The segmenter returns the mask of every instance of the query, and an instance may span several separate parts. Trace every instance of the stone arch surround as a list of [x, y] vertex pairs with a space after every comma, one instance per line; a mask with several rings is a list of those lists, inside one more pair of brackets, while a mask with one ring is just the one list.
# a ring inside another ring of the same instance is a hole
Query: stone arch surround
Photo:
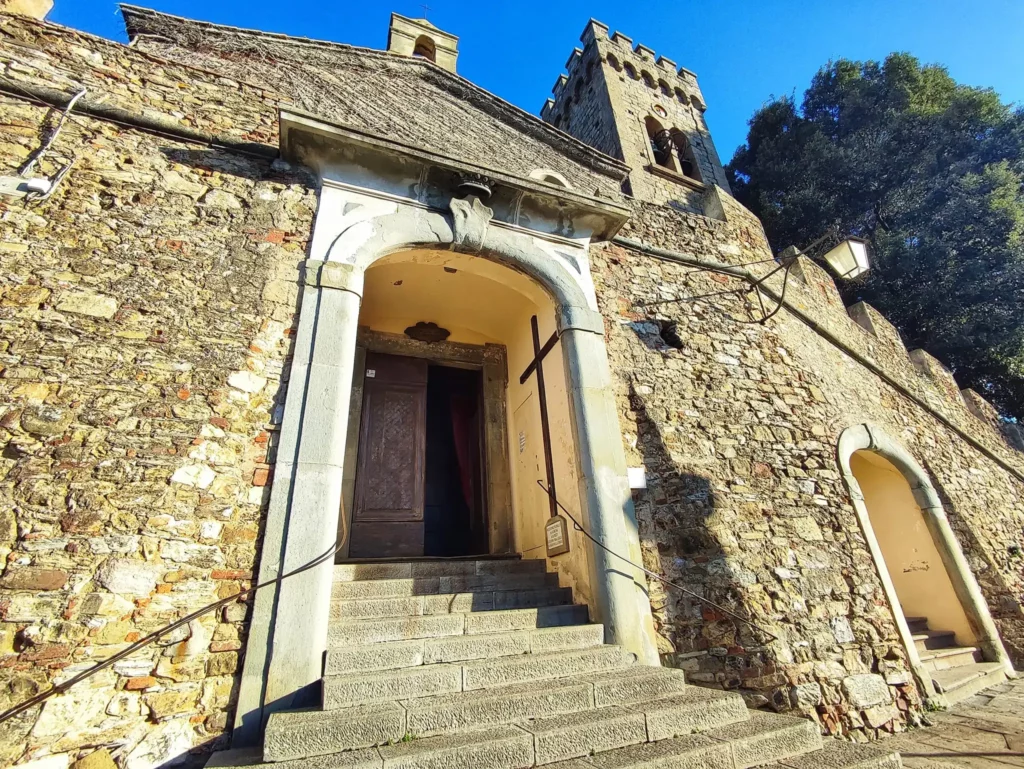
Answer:
[[889, 461], [905, 478], [924, 517], [929, 531], [960, 602], [977, 635], [977, 643], [986, 661], [999, 662], [1010, 676], [1015, 675], [1012, 664], [1004, 648], [984, 597], [951, 527], [941, 501], [925, 470], [905, 448], [878, 426], [866, 423], [848, 427], [840, 436], [837, 447], [837, 457], [841, 473], [885, 593], [912, 670], [923, 694], [934, 698], [936, 692], [929, 672], [924, 668], [903, 612], [897, 609], [899, 600], [871, 522], [864, 495], [851, 467], [851, 458], [859, 451], [868, 451], [879, 455]]
[[[553, 300], [570, 397], [570, 411], [576, 439], [580, 499], [590, 534], [613, 550], [641, 564], [639, 536], [626, 475], [626, 467], [604, 340], [604, 322], [597, 308], [587, 260], [587, 242], [575, 243], [491, 221], [491, 212], [478, 197], [452, 198], [447, 211], [324, 185], [309, 254], [305, 264], [295, 348], [260, 559], [259, 582], [272, 579], [330, 551], [335, 543], [342, 488], [348, 415], [364, 271], [376, 261], [396, 252], [417, 249], [448, 249], [492, 260], [532, 278]], [[322, 655], [326, 646], [333, 558], [255, 597], [233, 733], [234, 748], [256, 743], [269, 712], [307, 706], [314, 701], [322, 671]], [[593, 544], [588, 548], [593, 620], [605, 623], [607, 641], [627, 648], [649, 664], [660, 665], [644, 575]]]

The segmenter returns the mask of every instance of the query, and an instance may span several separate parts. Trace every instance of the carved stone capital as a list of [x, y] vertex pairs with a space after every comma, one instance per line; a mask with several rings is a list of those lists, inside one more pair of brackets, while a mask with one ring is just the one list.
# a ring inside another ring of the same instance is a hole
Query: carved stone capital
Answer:
[[463, 199], [453, 198], [449, 204], [452, 217], [454, 235], [453, 244], [457, 250], [473, 253], [479, 253], [482, 249], [489, 222], [493, 216], [493, 210], [485, 205], [476, 195]]

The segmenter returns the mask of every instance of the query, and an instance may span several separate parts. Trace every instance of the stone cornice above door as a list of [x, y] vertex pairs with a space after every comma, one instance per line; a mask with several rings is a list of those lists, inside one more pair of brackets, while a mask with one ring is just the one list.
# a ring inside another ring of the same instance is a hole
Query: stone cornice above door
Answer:
[[283, 110], [280, 114], [281, 157], [314, 169], [326, 184], [333, 182], [355, 186], [422, 205], [438, 211], [446, 211], [461, 182], [468, 176], [485, 178], [491, 190], [487, 205], [493, 212], [493, 223], [520, 227], [540, 233], [576, 240], [606, 240], [614, 236], [629, 218], [630, 210], [617, 202], [591, 197], [553, 183], [518, 177], [342, 126], [305, 113]]

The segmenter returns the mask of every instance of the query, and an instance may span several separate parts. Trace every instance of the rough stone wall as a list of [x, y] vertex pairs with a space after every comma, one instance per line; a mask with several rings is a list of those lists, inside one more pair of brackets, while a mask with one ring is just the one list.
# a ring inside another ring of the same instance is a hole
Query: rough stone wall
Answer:
[[[861, 740], [902, 728], [920, 700], [885, 596], [836, 463], [836, 443], [844, 428], [866, 422], [877, 423], [903, 444], [927, 469], [944, 499], [950, 520], [1013, 659], [1024, 663], [1024, 623], [1021, 612], [1024, 529], [1024, 485], [929, 414], [784, 309], [765, 325], [749, 322], [760, 313], [755, 297], [743, 293], [655, 305], [648, 303], [738, 289], [740, 281], [609, 245], [592, 249], [595, 284], [608, 331], [608, 348], [617, 384], [628, 462], [647, 469], [648, 490], [634, 492], [647, 566], [771, 630], [779, 641], [674, 591], [653, 584], [652, 601], [666, 663], [686, 669], [689, 681], [743, 691], [750, 704], [797, 710], [818, 719], [826, 731]], [[892, 327], [864, 304], [857, 311], [874, 319], [874, 334], [847, 314], [829, 277], [809, 263], [801, 263], [791, 277], [786, 299], [985, 444], [1018, 470], [1024, 465], [996, 429], [973, 416], [947, 382], [919, 372]], [[737, 264], [772, 258], [758, 221], [724, 195], [725, 222], [640, 203], [624, 234], [666, 248]]]
[[641, 200], [662, 204], [671, 202], [675, 207], [697, 213], [701, 212], [700, 186], [689, 183], [679, 175], [653, 173], [647, 168], [654, 164], [643, 119], [649, 116], [659, 121], [665, 129], [683, 131], [691, 144], [703, 181], [728, 188], [728, 182], [703, 117], [706, 105], [694, 74], [639, 44], [634, 47], [631, 39], [617, 32], [609, 39], [607, 27], [591, 20], [581, 38], [585, 48], [575, 49], [567, 64], [567, 75], [561, 75], [553, 88], [553, 97], [542, 109], [544, 119], [602, 151], [624, 160], [632, 169], [629, 179], [632, 195]]
[[535, 169], [548, 168], [563, 174], [577, 190], [589, 195], [618, 200], [624, 169], [584, 144], [553, 130], [546, 124], [456, 75], [426, 61], [353, 46], [305, 40], [191, 21], [140, 9], [124, 9], [138, 48], [175, 61], [191, 64], [234, 79], [255, 83], [286, 97], [299, 108], [332, 121], [413, 147], [526, 178]]
[[[315, 205], [314, 179], [289, 167], [77, 115], [67, 123], [33, 175], [51, 177], [72, 158], [75, 164], [50, 199], [38, 202], [0, 198], [0, 681], [0, 710], [72, 676], [204, 604], [235, 594], [252, 580], [269, 482], [266, 454], [275, 426], [297, 295], [296, 282]], [[62, 767], [99, 748], [109, 749], [126, 768], [157, 766], [179, 757], [200, 766], [209, 750], [224, 743], [246, 631], [246, 603], [231, 603], [31, 711], [0, 726], [0, 766], [48, 757], [46, 768]], [[6, 17], [0, 20], [0, 59], [4, 81], [63, 88], [85, 83], [91, 97], [184, 126], [206, 126], [228, 137], [272, 138], [274, 109], [251, 88], [169, 64], [88, 36]], [[0, 174], [13, 175], [56, 121], [47, 108], [0, 94]]]

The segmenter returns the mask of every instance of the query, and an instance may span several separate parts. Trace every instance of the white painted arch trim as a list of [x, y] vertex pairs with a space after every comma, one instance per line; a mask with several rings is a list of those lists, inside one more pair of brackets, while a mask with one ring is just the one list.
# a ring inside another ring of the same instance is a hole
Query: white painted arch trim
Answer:
[[[560, 173], [551, 169], [543, 168], [538, 168], [529, 173], [529, 178], [547, 183], [556, 183], [564, 188], [572, 190], [573, 188], [567, 179]], [[553, 179], [555, 182], [549, 181]]]
[[940, 499], [925, 470], [905, 448], [878, 426], [865, 423], [850, 427], [843, 431], [838, 441], [837, 456], [841, 472], [880, 579], [912, 669], [920, 687], [927, 697], [937, 696], [930, 673], [924, 667], [898, 600], [897, 594], [872, 526], [862, 490], [851, 468], [851, 458], [858, 450], [871, 451], [883, 457], [894, 465], [908, 482], [960, 602], [977, 636], [977, 643], [986, 661], [999, 662], [1010, 677], [1016, 674], [1003, 646], [984, 597], [953, 532]]

